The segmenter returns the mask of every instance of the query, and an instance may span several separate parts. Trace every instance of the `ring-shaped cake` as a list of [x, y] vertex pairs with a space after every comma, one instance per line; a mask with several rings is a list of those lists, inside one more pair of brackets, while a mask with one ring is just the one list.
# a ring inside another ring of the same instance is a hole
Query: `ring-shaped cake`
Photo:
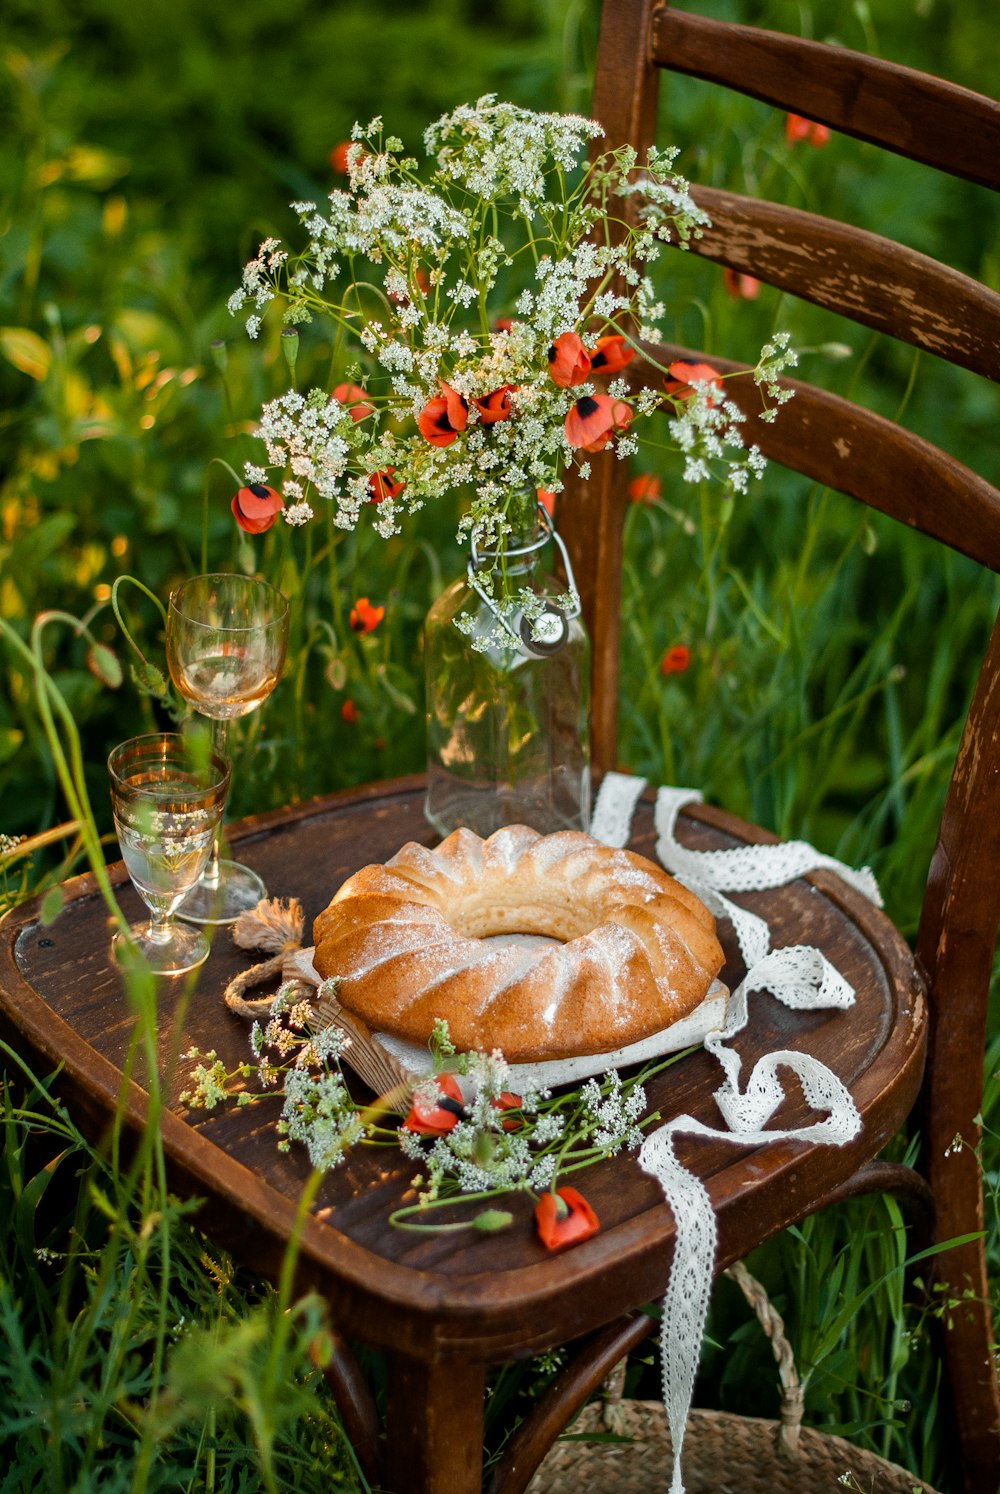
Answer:
[[652, 862], [632, 852], [606, 847], [584, 833], [567, 831], [544, 836], [521, 825], [502, 828], [485, 841], [467, 829], [456, 830], [434, 850], [410, 842], [385, 864], [367, 866], [347, 880], [314, 923], [314, 965], [321, 978], [338, 977], [337, 1000], [370, 1029], [422, 1045], [438, 1019], [446, 1019], [453, 1042], [461, 1051], [501, 1049], [510, 1063], [612, 1051], [663, 1030], [702, 1003], [724, 960], [711, 913], [698, 898]]

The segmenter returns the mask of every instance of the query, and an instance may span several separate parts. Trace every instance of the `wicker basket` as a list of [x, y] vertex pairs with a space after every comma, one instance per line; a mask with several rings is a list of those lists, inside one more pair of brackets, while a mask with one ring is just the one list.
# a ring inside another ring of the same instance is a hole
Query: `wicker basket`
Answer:
[[[687, 1494], [842, 1494], [845, 1488], [865, 1494], [935, 1494], [929, 1485], [896, 1465], [843, 1439], [801, 1426], [803, 1395], [781, 1320], [763, 1290], [741, 1264], [728, 1273], [739, 1283], [772, 1344], [782, 1385], [781, 1420], [766, 1420], [700, 1409], [690, 1412], [683, 1448], [683, 1474]], [[553, 1447], [530, 1484], [527, 1494], [662, 1494], [667, 1494], [672, 1466], [670, 1436], [662, 1403], [621, 1400], [625, 1364], [624, 1360], [606, 1381], [604, 1402], [587, 1404], [571, 1427], [571, 1436], [585, 1439], [559, 1442]], [[607, 1439], [610, 1434], [626, 1441], [587, 1441], [585, 1433]]]

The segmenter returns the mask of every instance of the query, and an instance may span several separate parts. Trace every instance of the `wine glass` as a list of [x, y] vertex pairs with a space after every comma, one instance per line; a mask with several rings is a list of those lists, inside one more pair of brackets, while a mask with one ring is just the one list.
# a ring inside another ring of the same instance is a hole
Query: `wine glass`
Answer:
[[[131, 880], [152, 915], [147, 926], [135, 925], [129, 935], [156, 974], [177, 975], [198, 967], [209, 953], [209, 942], [204, 932], [173, 922], [173, 913], [202, 874], [216, 839], [230, 779], [229, 761], [207, 744], [175, 732], [138, 736], [116, 747], [107, 758], [114, 823], [121, 852]], [[116, 933], [112, 946], [119, 950], [126, 937]]]
[[[287, 647], [288, 603], [282, 592], [261, 579], [228, 573], [195, 576], [174, 589], [169, 600], [166, 635], [167, 661], [171, 677], [180, 694], [200, 713], [214, 720], [214, 747], [224, 754], [228, 722], [255, 709], [272, 692], [280, 677]], [[178, 910], [181, 918], [200, 923], [230, 923], [268, 894], [263, 881], [247, 866], [220, 858], [217, 842], [204, 873]]]

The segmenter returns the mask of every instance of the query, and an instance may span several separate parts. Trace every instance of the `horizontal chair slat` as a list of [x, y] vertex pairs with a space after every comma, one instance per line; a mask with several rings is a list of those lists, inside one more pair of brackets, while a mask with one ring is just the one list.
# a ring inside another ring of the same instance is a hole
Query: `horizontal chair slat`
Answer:
[[1000, 191], [1000, 104], [988, 97], [904, 67], [857, 54], [851, 50], [663, 7], [653, 14], [650, 59], [659, 67], [714, 82], [775, 106], [827, 124], [830, 128]]
[[[746, 445], [757, 445], [768, 459], [856, 499], [910, 527], [934, 538], [996, 572], [1000, 572], [1000, 491], [939, 448], [894, 423], [843, 398], [798, 381], [781, 380], [795, 394], [770, 425], [755, 418], [762, 407], [759, 392], [749, 379], [727, 381], [726, 392], [748, 416], [744, 431]], [[722, 373], [747, 372], [746, 365], [670, 345], [642, 344], [643, 350], [652, 363], [642, 362], [631, 378], [633, 385], [659, 386], [662, 376], [658, 369], [676, 360], [707, 361]]]
[[710, 188], [695, 188], [692, 195], [711, 218], [713, 226], [689, 247], [699, 255], [753, 275], [804, 299], [1000, 382], [1000, 294], [935, 260], [878, 235], [821, 216]]

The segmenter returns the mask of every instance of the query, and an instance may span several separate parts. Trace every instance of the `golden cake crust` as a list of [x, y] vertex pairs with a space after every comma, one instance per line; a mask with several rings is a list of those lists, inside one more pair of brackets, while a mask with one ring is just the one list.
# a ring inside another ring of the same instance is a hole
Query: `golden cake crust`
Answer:
[[[338, 1001], [371, 1029], [424, 1045], [437, 1018], [444, 1018], [459, 1050], [500, 1048], [509, 1062], [525, 1062], [612, 1051], [655, 1034], [689, 1013], [704, 999], [724, 960], [711, 913], [692, 893], [645, 857], [604, 846], [583, 833], [569, 831], [543, 836], [525, 826], [510, 826], [484, 840], [465, 828], [454, 832], [434, 850], [409, 842], [387, 864], [367, 866], [346, 881], [314, 923], [315, 967], [322, 978], [338, 977]], [[534, 940], [509, 941], [510, 934], [543, 936]]]

